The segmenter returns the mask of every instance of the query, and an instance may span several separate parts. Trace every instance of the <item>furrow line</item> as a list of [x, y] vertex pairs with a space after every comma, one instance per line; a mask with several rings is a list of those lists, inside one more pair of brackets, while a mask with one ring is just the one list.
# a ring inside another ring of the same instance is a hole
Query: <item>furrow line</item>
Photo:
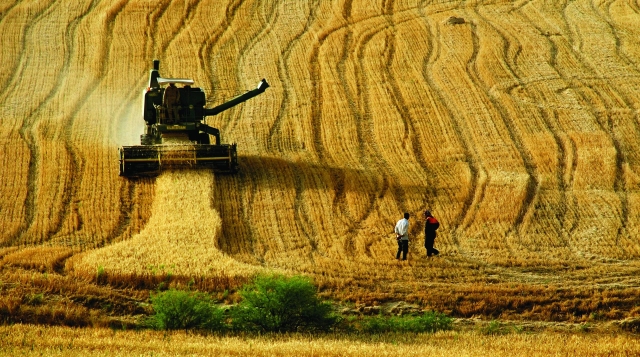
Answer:
[[[599, 111], [593, 105], [589, 105], [590, 109], [600, 130], [608, 135], [615, 150], [615, 175], [613, 188], [620, 200], [620, 208], [622, 212], [616, 240], [619, 240], [621, 235], [627, 234], [626, 229], [629, 221], [628, 194], [624, 189], [625, 185], [624, 180], [623, 164], [626, 162], [620, 141], [616, 136], [607, 123], [603, 122], [603, 118], [598, 113]], [[577, 88], [576, 92], [583, 103], [590, 103], [590, 97], [593, 96], [601, 103], [606, 103], [608, 102], [603, 93], [592, 87], [581, 78], [574, 76], [567, 76], [564, 68], [556, 67], [558, 73], [563, 80], [570, 84], [574, 83], [578, 83], [582, 89]], [[593, 76], [597, 78], [598, 68], [594, 67], [587, 58], [588, 51], [584, 50], [583, 45], [584, 41], [580, 37], [581, 32], [579, 28], [574, 28], [577, 39], [570, 38], [573, 42], [581, 45], [567, 46], [567, 50], [571, 56], [586, 66], [585, 71], [591, 72]], [[623, 94], [606, 85], [604, 89], [616, 94], [617, 98], [622, 100], [628, 108], [632, 108]], [[569, 17], [567, 13], [568, 5], [563, 12], [562, 20], [568, 25], [570, 24]], [[573, 230], [577, 229], [579, 223], [579, 215], [578, 218]], [[578, 202], [576, 197], [576, 207]]]
[[[488, 174], [483, 165], [481, 170], [476, 171], [479, 175], [477, 179], [473, 179], [474, 183], [472, 186], [472, 190], [471, 201], [465, 203], [464, 217], [460, 226], [463, 230], [469, 228], [476, 218], [481, 204], [484, 200], [486, 190], [488, 183]], [[471, 30], [471, 37], [473, 42], [472, 53], [466, 65], [468, 76], [471, 76], [472, 71], [470, 69], [474, 64], [478, 54], [478, 41], [476, 35], [475, 24], [470, 24]], [[482, 162], [483, 160], [476, 151], [474, 154], [472, 161]], [[472, 135], [467, 132], [466, 135], [467, 135], [466, 139], [469, 140], [470, 146], [474, 146]], [[460, 129], [465, 127], [464, 123], [454, 120], [455, 125], [459, 127]]]
[[[78, 26], [96, 6], [96, 1], [93, 0], [84, 12], [80, 13], [76, 18], [72, 19], [65, 32], [65, 57], [63, 67], [51, 94], [42, 104], [46, 104], [54, 98], [56, 93], [62, 92], [65, 79], [69, 77], [70, 66], [73, 56], [76, 53], [74, 40], [76, 35]], [[80, 172], [79, 168], [83, 158], [75, 151], [71, 135], [74, 119], [83, 103], [77, 104], [62, 126], [63, 130], [64, 143], [65, 149], [68, 155], [69, 172], [74, 173]], [[59, 218], [52, 228], [52, 234], [58, 233], [73, 209], [72, 204], [72, 200], [78, 190], [81, 180], [75, 180], [69, 177], [64, 181], [62, 204], [62, 208], [63, 212], [59, 215]], [[78, 213], [78, 223], [76, 227], [77, 231], [82, 229], [82, 218]]]
[[232, 0], [225, 9], [225, 15], [222, 20], [221, 24], [217, 27], [209, 38], [200, 48], [198, 52], [199, 60], [201, 64], [201, 67], [205, 69], [210, 88], [215, 88], [219, 87], [215, 74], [215, 70], [212, 66], [208, 65], [214, 61], [212, 59], [213, 55], [213, 50], [225, 33], [232, 28], [231, 25], [235, 20], [238, 9], [242, 4], [244, 0]]
[[[289, 94], [289, 90], [294, 91], [296, 86], [289, 85], [291, 76], [286, 68], [294, 46], [304, 35], [308, 33], [312, 25], [318, 18], [318, 12], [320, 8], [320, 1], [312, 1], [309, 5], [309, 13], [303, 29], [288, 43], [283, 52], [283, 59], [279, 61], [279, 66], [278, 70], [281, 82], [285, 84], [283, 92], [283, 99], [282, 106], [274, 123], [270, 129], [269, 136], [270, 143], [277, 141], [277, 134], [282, 124], [283, 118], [290, 104]], [[311, 246], [309, 257], [311, 264], [316, 264], [312, 254], [318, 251], [318, 245], [317, 238], [321, 235], [316, 226], [309, 210], [309, 205], [305, 204], [304, 198], [305, 182], [302, 178], [307, 176], [306, 170], [302, 170], [299, 165], [292, 165], [294, 181], [295, 196], [294, 201], [294, 216], [300, 230]], [[271, 150], [277, 149], [271, 144], [267, 147]]]
[[[498, 111], [501, 120], [508, 131], [509, 137], [517, 149], [522, 160], [528, 176], [526, 187], [526, 193], [520, 210], [514, 222], [514, 233], [519, 236], [523, 233], [527, 218], [532, 216], [538, 196], [540, 187], [539, 180], [539, 174], [535, 162], [514, 121], [516, 119], [510, 119], [507, 110], [489, 92], [487, 83], [483, 82], [476, 66], [474, 64], [470, 73], [475, 83], [484, 91], [486, 96], [492, 103], [493, 108]], [[517, 57], [521, 51], [522, 46], [518, 44], [512, 61], [513, 65], [508, 62], [511, 44], [507, 35], [495, 26], [479, 12], [475, 11], [476, 15], [480, 18], [501, 37], [503, 43], [502, 50], [502, 55], [508, 74], [518, 82], [522, 81], [513, 70], [513, 66], [517, 66]], [[475, 34], [473, 38], [477, 40]]]
[[278, 60], [278, 74], [280, 81], [283, 85], [283, 89], [282, 94], [283, 98], [275, 120], [269, 129], [267, 149], [271, 151], [281, 152], [280, 141], [277, 136], [281, 135], [281, 129], [284, 118], [290, 104], [290, 92], [295, 92], [295, 87], [291, 84], [291, 78], [287, 69], [287, 64], [293, 48], [304, 35], [308, 33], [312, 23], [317, 20], [317, 12], [319, 8], [319, 0], [314, 0], [309, 2], [309, 11], [306, 22], [302, 30], [295, 35], [286, 45], [282, 52], [282, 56]]
[[414, 18], [406, 19], [402, 21], [395, 21], [393, 17], [393, 1], [389, 0], [387, 4], [388, 20], [391, 30], [391, 38], [386, 42], [392, 44], [388, 46], [385, 70], [387, 80], [391, 87], [391, 99], [403, 120], [405, 128], [405, 137], [403, 141], [410, 140], [412, 144], [413, 153], [423, 174], [421, 180], [425, 184], [426, 188], [423, 194], [422, 200], [424, 203], [420, 210], [431, 207], [432, 203], [429, 198], [434, 194], [430, 187], [434, 187], [429, 174], [429, 168], [427, 164], [427, 158], [423, 152], [421, 143], [422, 141], [419, 132], [415, 126], [416, 119], [410, 113], [408, 104], [404, 98], [396, 76], [392, 75], [389, 69], [393, 67], [394, 58], [396, 57], [396, 43], [398, 40], [396, 26], [414, 20]]
[[[191, 22], [196, 11], [201, 2], [197, 0], [185, 0], [186, 5], [184, 9], [183, 21], [178, 22], [180, 25], [176, 28], [173, 34], [168, 42], [164, 46], [160, 51], [162, 58], [167, 51], [172, 45], [183, 31], [187, 30], [187, 24]], [[164, 16], [168, 8], [162, 10], [159, 14], [160, 17]], [[171, 4], [169, 1], [169, 5]]]
[[[346, 24], [341, 56], [337, 64], [337, 69], [338, 77], [343, 88], [346, 99], [348, 103], [348, 108], [356, 123], [361, 123], [363, 114], [359, 110], [355, 96], [351, 90], [347, 76], [347, 63], [353, 42], [353, 25], [351, 16], [353, 1], [349, 0], [343, 4], [342, 15]], [[378, 198], [383, 198], [385, 194], [379, 195], [372, 193], [369, 194], [363, 216], [354, 218], [348, 209], [341, 210], [347, 217], [348, 230], [354, 228], [369, 217], [376, 209], [376, 205]], [[362, 165], [369, 170], [372, 169], [369, 164], [371, 160], [370, 155], [366, 148], [367, 143], [366, 139], [367, 135], [363, 131], [363, 127], [359, 124], [355, 126], [358, 145], [357, 149], [358, 151], [357, 157]], [[341, 195], [334, 203], [334, 205], [344, 206], [346, 199], [345, 195]], [[381, 191], [387, 192], [386, 188]]]
[[[264, 15], [258, 17], [262, 25], [257, 33], [248, 41], [244, 44], [242, 46], [238, 52], [238, 57], [236, 61], [235, 74], [236, 82], [241, 86], [245, 82], [242, 78], [242, 73], [240, 69], [242, 67], [246, 60], [247, 53], [265, 36], [270, 34], [274, 24], [278, 19], [280, 15], [277, 10], [277, 2], [273, 1], [268, 8], [266, 13], [264, 13], [265, 7], [262, 2], [258, 1], [253, 5]], [[235, 115], [236, 119], [232, 118], [221, 126], [222, 130], [229, 132], [234, 130], [234, 129], [238, 124], [238, 120], [242, 117], [239, 115]], [[244, 111], [244, 107], [242, 107], [237, 110], [240, 112]], [[241, 90], [245, 88], [237, 88]]]
[[[115, 24], [117, 18], [127, 6], [130, 0], [121, 0], [108, 9], [103, 23], [106, 35], [102, 46], [98, 51], [99, 53], [98, 58], [102, 59], [99, 63], [99, 67], [95, 70], [96, 75], [88, 86], [89, 89], [80, 96], [68, 115], [68, 119], [64, 125], [65, 130], [66, 146], [71, 156], [70, 165], [72, 169], [77, 175], [78, 179], [71, 180], [70, 186], [64, 191], [69, 191], [69, 203], [73, 197], [77, 197], [83, 182], [82, 173], [85, 167], [85, 163], [83, 159], [80, 155], [76, 154], [72, 144], [73, 141], [71, 131], [80, 111], [100, 85], [106, 78], [108, 72], [111, 49], [113, 38], [113, 32]], [[83, 220], [81, 215], [78, 211], [78, 231], [83, 228]], [[94, 11], [97, 4], [93, 0], [92, 5], [88, 10], [90, 12]], [[80, 245], [81, 250], [94, 247], [87, 247], [84, 240]], [[68, 206], [68, 208], [65, 213], [65, 218], [69, 213], [72, 208]], [[93, 245], [97, 244], [94, 240]], [[101, 241], [98, 245], [102, 245]]]
[[621, 50], [621, 40], [617, 30], [613, 23], [611, 15], [611, 7], [614, 1], [605, 1], [604, 5], [605, 9], [601, 10], [597, 8], [595, 3], [591, 1], [591, 7], [594, 12], [597, 13], [609, 29], [609, 31], [614, 39], [614, 48], [616, 57], [620, 58], [629, 70], [630, 71], [637, 71], [638, 66], [637, 62], [632, 60], [629, 56], [625, 55]]
[[[37, 159], [40, 155], [40, 151], [33, 133], [33, 127], [36, 122], [33, 114], [43, 106], [39, 105], [30, 112], [25, 114], [23, 122], [18, 132], [23, 141], [26, 143], [29, 150], [30, 156], [28, 172], [26, 180], [28, 188], [24, 206], [25, 208], [25, 219], [23, 223], [17, 231], [15, 235], [7, 240], [10, 245], [21, 244], [25, 244], [22, 238], [29, 230], [35, 220], [36, 212], [35, 203], [37, 195], [37, 187], [36, 185], [39, 166]], [[34, 16], [34, 20], [26, 26], [23, 32], [19, 63], [18, 67], [6, 88], [12, 88], [16, 87], [16, 83], [23, 78], [22, 73], [28, 65], [28, 60], [25, 56], [26, 40], [33, 27], [46, 16], [46, 15], [52, 8], [55, 2], [51, 2]], [[0, 95], [0, 103], [4, 102], [6, 96]], [[10, 91], [4, 91], [8, 95]]]
[[422, 66], [422, 77], [433, 91], [434, 99], [440, 103], [447, 117], [451, 118], [452, 127], [463, 149], [464, 157], [470, 172], [470, 188], [467, 197], [463, 202], [459, 216], [450, 223], [452, 240], [459, 252], [463, 252], [458, 236], [466, 227], [465, 222], [470, 221], [471, 214], [477, 195], [483, 195], [485, 182], [482, 178], [487, 176], [481, 162], [478, 158], [478, 154], [473, 150], [473, 146], [460, 118], [456, 115], [454, 110], [445, 98], [443, 91], [436, 83], [433, 77], [431, 67], [440, 60], [440, 51], [441, 43], [435, 39], [441, 38], [437, 26], [434, 30], [430, 23], [429, 16], [424, 9], [420, 10], [427, 30], [428, 45], [429, 51], [425, 56], [425, 60]]
[[[356, 82], [359, 84], [357, 94], [359, 111], [361, 115], [358, 125], [361, 129], [359, 131], [364, 139], [367, 156], [373, 161], [374, 168], [380, 172], [385, 172], [381, 176], [391, 176], [390, 182], [399, 183], [398, 177], [393, 174], [385, 160], [379, 156], [380, 148], [376, 140], [373, 139], [373, 135], [366, 135], [366, 133], [374, 133], [374, 118], [372, 118], [372, 106], [369, 99], [371, 95], [367, 80], [365, 51], [368, 43], [378, 34], [387, 27], [378, 28], [373, 26], [368, 28], [354, 45], [356, 56]], [[398, 184], [390, 184], [390, 189], [399, 208], [404, 211], [403, 205], [406, 200], [406, 194], [403, 188]], [[376, 17], [384, 17], [384, 14]]]
[[[24, 21], [24, 26], [21, 32], [18, 58], [14, 61], [15, 65], [5, 73], [10, 73], [5, 82], [6, 83], [0, 83], [0, 103], [5, 103], [6, 97], [11, 94], [17, 83], [23, 79], [22, 74], [27, 65], [25, 55], [26, 43], [26, 39], [31, 30], [46, 14], [56, 1], [44, 0], [42, 2], [49, 1], [47, 5], [33, 13], [33, 17], [27, 21]], [[3, 18], [4, 21], [10, 12], [8, 12]], [[17, 2], [15, 6], [11, 8], [17, 10]]]
[[[146, 21], [147, 25], [146, 30], [146, 44], [145, 48], [148, 58], [150, 54], [151, 55], [155, 56], [159, 53], [156, 49], [157, 42], [156, 41], [156, 31], [153, 30], [157, 28], [158, 23], [164, 14], [167, 10], [172, 0], [159, 0], [154, 3], [154, 7], [152, 11], [146, 16]], [[162, 53], [165, 51], [166, 47], [159, 52]]]

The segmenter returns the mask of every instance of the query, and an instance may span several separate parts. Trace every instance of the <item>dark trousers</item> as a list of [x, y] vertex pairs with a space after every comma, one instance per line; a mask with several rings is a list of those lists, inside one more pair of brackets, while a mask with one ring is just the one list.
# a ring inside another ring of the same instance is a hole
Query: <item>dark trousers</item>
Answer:
[[439, 251], [433, 247], [434, 245], [435, 237], [433, 238], [426, 238], [425, 241], [425, 245], [427, 256], [436, 255], [440, 254], [439, 253]]
[[396, 259], [400, 259], [401, 251], [403, 254], [403, 259], [401, 260], [406, 260], [407, 255], [408, 251], [408, 240], [398, 240], [398, 249], [396, 257]]

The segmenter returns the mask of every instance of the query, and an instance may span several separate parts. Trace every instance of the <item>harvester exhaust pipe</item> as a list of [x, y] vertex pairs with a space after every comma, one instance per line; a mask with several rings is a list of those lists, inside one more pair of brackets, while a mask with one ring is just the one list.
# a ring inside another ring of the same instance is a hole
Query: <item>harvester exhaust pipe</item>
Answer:
[[153, 69], [151, 69], [149, 79], [148, 88], [159, 88], [160, 86], [158, 82], [158, 78], [160, 77], [159, 72], [160, 61], [156, 59], [154, 60], [153, 61]]

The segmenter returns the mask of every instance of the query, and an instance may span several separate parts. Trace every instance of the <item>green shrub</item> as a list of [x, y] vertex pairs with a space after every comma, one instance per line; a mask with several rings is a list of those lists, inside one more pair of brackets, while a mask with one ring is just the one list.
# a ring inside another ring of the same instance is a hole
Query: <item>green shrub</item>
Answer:
[[240, 290], [241, 302], [232, 310], [233, 324], [234, 328], [240, 330], [253, 330], [269, 332], [318, 331], [328, 331], [335, 323], [337, 318], [332, 312], [332, 308], [330, 304], [322, 301], [318, 298], [316, 288], [308, 278], [299, 276], [288, 278], [277, 275], [264, 275], [256, 277], [252, 284], [246, 285]]
[[481, 333], [485, 334], [486, 335], [494, 335], [505, 334], [507, 330], [505, 330], [500, 322], [496, 320], [492, 320], [486, 325], [482, 327], [481, 328]]
[[216, 331], [222, 331], [225, 327], [223, 310], [215, 305], [207, 295], [200, 293], [181, 291], [172, 289], [153, 295], [151, 298], [152, 305], [154, 313], [147, 322], [149, 326], [153, 328], [166, 330], [195, 328]]
[[435, 312], [426, 312], [421, 316], [408, 316], [400, 317], [394, 316], [390, 317], [380, 316], [364, 318], [361, 323], [361, 331], [369, 333], [404, 332], [414, 332], [416, 333], [427, 332], [431, 333], [442, 330], [448, 330], [452, 328], [453, 319], [441, 313]]

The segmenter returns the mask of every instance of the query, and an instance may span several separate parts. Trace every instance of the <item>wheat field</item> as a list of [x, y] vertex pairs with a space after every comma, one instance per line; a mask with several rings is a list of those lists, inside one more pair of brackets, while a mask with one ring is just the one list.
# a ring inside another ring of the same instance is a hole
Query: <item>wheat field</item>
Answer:
[[[247, 278], [264, 271], [311, 275], [327, 297], [367, 304], [405, 299], [455, 314], [496, 316], [508, 309], [521, 316], [548, 319], [583, 318], [596, 309], [612, 319], [638, 315], [637, 293], [640, 268], [640, 35], [640, 3], [628, 0], [520, 1], [318, 0], [211, 0], [29, 1], [5, 0], [0, 5], [0, 221], [1, 267], [50, 271], [90, 280], [105, 272], [113, 281], [159, 274], [185, 278]], [[146, 85], [152, 58], [161, 60], [161, 76], [191, 78], [206, 92], [209, 108], [253, 87], [264, 77], [272, 85], [265, 93], [206, 121], [221, 131], [224, 143], [238, 142], [240, 173], [231, 176], [199, 171], [167, 172], [156, 178], [128, 179], [118, 176], [117, 147], [138, 144], [144, 123], [140, 114], [140, 94]], [[422, 212], [429, 208], [441, 222], [436, 245], [442, 255], [428, 260], [422, 245]], [[412, 214], [409, 261], [396, 262], [393, 227], [404, 211]]]

